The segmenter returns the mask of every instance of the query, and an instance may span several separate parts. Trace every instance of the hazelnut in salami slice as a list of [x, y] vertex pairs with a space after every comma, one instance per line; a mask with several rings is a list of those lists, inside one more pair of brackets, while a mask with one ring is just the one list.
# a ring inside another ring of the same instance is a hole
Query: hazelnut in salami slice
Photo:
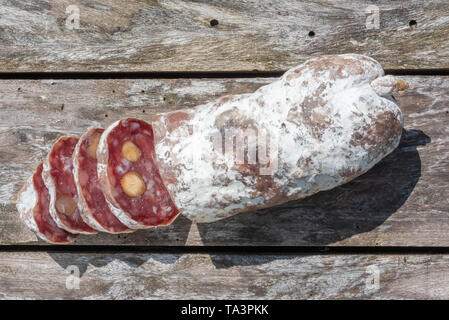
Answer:
[[73, 163], [74, 167], [73, 172], [78, 194], [78, 206], [83, 220], [89, 225], [97, 230], [109, 233], [119, 233], [130, 232], [134, 231], [121, 223], [110, 210], [104, 197], [97, 173], [97, 160], [96, 153], [101, 134], [105, 131], [101, 128], [92, 128], [85, 133], [79, 140], [75, 148], [73, 156]]
[[38, 166], [34, 174], [29, 179], [25, 185], [19, 193], [16, 204], [21, 220], [41, 239], [50, 243], [61, 244], [72, 242], [77, 236], [58, 227], [49, 212], [50, 196], [48, 190], [43, 182], [42, 175], [43, 166], [41, 162]]
[[179, 212], [173, 203], [163, 183], [154, 159], [154, 152], [153, 133], [151, 125], [141, 120], [129, 118], [114, 123], [104, 131], [101, 136], [97, 151], [98, 166], [97, 164], [98, 175], [106, 200], [112, 212], [125, 225], [132, 229], [145, 228], [170, 224], [175, 219]]
[[59, 138], [53, 146], [44, 163], [42, 176], [45, 184], [49, 191], [50, 199], [49, 211], [52, 217], [60, 228], [72, 233], [91, 234], [97, 233], [97, 231], [86, 223], [82, 218], [80, 210], [77, 205], [78, 199], [78, 194], [73, 174], [73, 165], [72, 156], [76, 145], [78, 141], [77, 137], [66, 136]]

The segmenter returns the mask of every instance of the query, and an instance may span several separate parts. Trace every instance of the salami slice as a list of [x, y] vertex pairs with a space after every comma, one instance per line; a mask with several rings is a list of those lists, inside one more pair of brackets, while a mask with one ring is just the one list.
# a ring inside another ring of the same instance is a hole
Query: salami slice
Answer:
[[50, 198], [48, 190], [43, 182], [42, 175], [43, 166], [41, 162], [38, 166], [34, 174], [29, 179], [25, 185], [19, 193], [16, 205], [21, 219], [27, 226], [29, 228], [36, 233], [38, 237], [47, 242], [60, 244], [72, 242], [77, 236], [66, 231], [58, 227], [49, 212], [49, 208]]
[[43, 176], [44, 182], [49, 191], [50, 199], [49, 211], [52, 217], [60, 228], [72, 233], [93, 234], [97, 231], [84, 222], [81, 216], [79, 208], [77, 207], [78, 195], [72, 171], [73, 167], [72, 156], [73, 152], [78, 141], [78, 137], [70, 137], [66, 136], [58, 139], [53, 146], [44, 163], [43, 168]]
[[92, 128], [81, 137], [76, 146], [73, 156], [73, 163], [74, 167], [73, 172], [78, 194], [78, 205], [82, 217], [85, 222], [93, 228], [108, 233], [121, 233], [134, 231], [123, 224], [118, 220], [110, 210], [105, 200], [101, 186], [98, 179], [97, 170], [97, 162], [96, 151], [100, 137], [104, 130], [101, 128]]
[[98, 168], [98, 174], [106, 200], [115, 216], [124, 224], [133, 229], [164, 225], [168, 225], [175, 219], [179, 212], [173, 203], [162, 181], [155, 160], [152, 126], [141, 120], [129, 118], [114, 123], [104, 131], [101, 136], [97, 151]]

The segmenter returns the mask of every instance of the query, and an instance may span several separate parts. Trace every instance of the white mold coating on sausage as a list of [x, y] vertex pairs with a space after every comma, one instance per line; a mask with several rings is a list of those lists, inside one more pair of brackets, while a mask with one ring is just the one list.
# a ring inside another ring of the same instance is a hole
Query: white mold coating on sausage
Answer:
[[[34, 173], [27, 181], [24, 186], [19, 192], [18, 197], [16, 202], [16, 206], [19, 213], [20, 218], [30, 230], [34, 232], [38, 237], [47, 242], [52, 243], [59, 244], [61, 243], [51, 241], [42, 233], [41, 233], [37, 224], [34, 217], [34, 211], [38, 202], [39, 195], [35, 188], [34, 183]], [[68, 237], [71, 242], [75, 238]]]
[[27, 181], [24, 186], [19, 193], [16, 203], [17, 211], [18, 209], [20, 219], [26, 224], [29, 229], [36, 233], [40, 233], [38, 227], [34, 219], [34, 209], [37, 204], [38, 200], [38, 195], [35, 189], [33, 181], [33, 174]]
[[[358, 134], [364, 137], [366, 129], [376, 127], [374, 120], [385, 112], [392, 113], [402, 125], [402, 113], [393, 100], [377, 95], [369, 83], [385, 74], [378, 61], [359, 55], [345, 54], [338, 57], [358, 63], [364, 71], [360, 74], [347, 74], [333, 81], [330, 72], [304, 69], [302, 65], [288, 71], [279, 80], [260, 88], [252, 94], [236, 95], [183, 111], [188, 115], [187, 125], [181, 125], [178, 129], [170, 131], [164, 122], [170, 114], [161, 114], [154, 122], [156, 159], [165, 184], [176, 206], [188, 218], [197, 222], [212, 222], [252, 208], [261, 208], [273, 205], [275, 195], [265, 194], [257, 184], [259, 177], [243, 176], [240, 171], [234, 169], [234, 157], [215, 152], [210, 138], [217, 130], [216, 122], [228, 113], [256, 124], [258, 129], [262, 129], [277, 137], [279, 150], [278, 156], [279, 162], [271, 182], [281, 190], [281, 195], [288, 200], [297, 200], [323, 190], [327, 190], [344, 183], [367, 171], [398, 146], [400, 134], [394, 134], [381, 145], [370, 145], [370, 139], [364, 144], [354, 143], [354, 136]], [[317, 137], [306, 122], [306, 115], [300, 106], [309, 102], [318, 104], [313, 110], [312, 118], [323, 119], [324, 126]], [[176, 183], [165, 178], [171, 174], [176, 177]], [[310, 162], [306, 166], [297, 164], [306, 160]], [[296, 76], [296, 70], [300, 70], [301, 77]], [[320, 57], [307, 62], [317, 61]]]

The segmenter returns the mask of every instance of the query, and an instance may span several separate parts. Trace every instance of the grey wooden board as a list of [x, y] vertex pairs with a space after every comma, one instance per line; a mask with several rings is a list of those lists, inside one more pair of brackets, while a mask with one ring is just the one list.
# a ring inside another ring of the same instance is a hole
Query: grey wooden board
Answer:
[[[193, 225], [186, 218], [180, 217], [170, 226], [123, 235], [81, 236], [75, 244], [189, 246], [193, 245], [306, 246], [328, 245], [375, 246], [449, 246], [449, 200], [447, 196], [449, 157], [449, 105], [449, 77], [406, 76], [402, 78], [411, 84], [411, 89], [396, 99], [404, 112], [406, 132], [399, 148], [369, 172], [350, 183], [330, 191], [320, 193], [307, 199], [260, 211], [242, 214], [210, 224]], [[163, 79], [129, 80], [0, 80], [0, 244], [43, 244], [19, 221], [13, 198], [36, 166], [45, 156], [54, 140], [64, 134], [80, 134], [91, 126], [105, 126], [120, 118], [134, 116], [149, 120], [157, 112], [193, 106], [229, 93], [251, 92], [260, 86], [275, 79], [265, 78], [248, 79]]]
[[193, 254], [78, 253], [16, 252], [0, 252], [0, 299], [9, 299], [194, 299], [388, 299], [449, 299], [449, 280], [448, 273], [449, 255], [308, 255], [290, 256], [277, 255]]
[[[403, 1], [355, 1], [343, 0], [333, 1], [255, 0], [233, 1], [214, 0], [210, 1], [150, 0], [115, 1], [111, 0], [48, 0], [30, 1], [0, 0], [0, 72], [33, 71], [186, 71], [285, 70], [313, 56], [338, 53], [361, 53], [373, 56], [381, 62], [385, 68], [413, 69], [418, 68], [449, 68], [449, 4], [446, 0], [426, 1], [417, 0]], [[379, 28], [376, 27], [375, 13], [379, 12]], [[218, 20], [218, 25], [211, 26], [212, 19]], [[414, 20], [418, 23], [411, 27], [410, 20]], [[316, 34], [312, 37], [308, 36], [310, 31]]]

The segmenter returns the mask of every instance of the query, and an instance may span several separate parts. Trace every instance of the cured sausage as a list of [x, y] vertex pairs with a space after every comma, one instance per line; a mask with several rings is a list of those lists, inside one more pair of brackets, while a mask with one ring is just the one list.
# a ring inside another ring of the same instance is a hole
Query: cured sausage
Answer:
[[48, 190], [44, 184], [42, 177], [42, 172], [43, 166], [42, 163], [37, 166], [35, 173], [29, 178], [27, 182], [19, 193], [16, 204], [21, 220], [26, 224], [28, 228], [35, 232], [38, 237], [48, 242], [58, 244], [69, 243], [75, 240], [77, 236], [66, 231], [58, 227], [49, 212], [49, 208], [50, 198]]
[[43, 166], [43, 172], [42, 174], [44, 182], [49, 191], [50, 198], [49, 211], [56, 224], [61, 228], [71, 233], [92, 234], [97, 233], [97, 231], [84, 222], [81, 216], [80, 211], [77, 205], [78, 197], [77, 190], [72, 172], [73, 166], [72, 155], [78, 141], [78, 137], [66, 136], [58, 139], [47, 156]]
[[73, 172], [78, 195], [78, 204], [81, 216], [85, 222], [93, 228], [97, 230], [109, 233], [121, 233], [133, 231], [118, 220], [110, 210], [105, 200], [101, 186], [98, 179], [97, 170], [97, 160], [96, 153], [101, 134], [105, 130], [101, 128], [92, 128], [85, 133], [79, 140], [75, 148], [73, 156], [73, 163], [74, 167]]
[[162, 179], [176, 207], [189, 218], [198, 222], [210, 222], [241, 212], [273, 206], [287, 201], [300, 199], [323, 190], [327, 190], [345, 183], [366, 172], [398, 146], [402, 130], [402, 114], [391, 94], [407, 89], [407, 84], [391, 76], [384, 77], [384, 72], [380, 64], [372, 58], [353, 54], [317, 57], [285, 73], [279, 80], [260, 88], [252, 94], [226, 96], [212, 102], [190, 109], [161, 114], [153, 119], [156, 159]]
[[161, 179], [154, 157], [153, 131], [150, 125], [142, 120], [128, 118], [114, 123], [103, 132], [100, 139], [97, 151], [98, 166], [97, 164], [98, 176], [107, 202], [111, 210], [120, 221], [127, 226], [134, 229], [165, 225], [169, 224], [175, 219], [179, 212], [173, 203]]
[[117, 121], [105, 130], [97, 128], [89, 130], [78, 143], [77, 137], [62, 137], [55, 144], [44, 162], [42, 174], [44, 184], [39, 185], [39, 168], [20, 193], [17, 207], [26, 224], [42, 238], [54, 242], [67, 242], [73, 240], [75, 233], [93, 234], [98, 230], [115, 233], [170, 224], [180, 212], [196, 222], [211, 222], [242, 212], [273, 206], [287, 201], [301, 199], [323, 190], [327, 190], [348, 182], [367, 171], [397, 147], [401, 136], [403, 123], [402, 113], [392, 95], [408, 88], [406, 83], [391, 75], [385, 76], [381, 65], [370, 57], [352, 54], [317, 57], [288, 71], [280, 79], [249, 94], [225, 96], [215, 101], [189, 109], [160, 114], [153, 118], [152, 125], [141, 120], [130, 118]]

